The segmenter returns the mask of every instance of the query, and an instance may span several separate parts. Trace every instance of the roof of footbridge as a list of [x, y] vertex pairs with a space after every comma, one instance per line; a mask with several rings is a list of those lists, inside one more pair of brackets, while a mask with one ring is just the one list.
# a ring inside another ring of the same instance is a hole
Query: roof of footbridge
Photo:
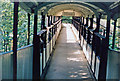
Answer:
[[71, 0], [73, 1], [69, 0], [47, 0], [49, 1], [45, 0], [44, 1], [42, 0], [38, 1], [36, 0], [32, 0], [28, 2], [25, 2], [21, 0], [20, 5], [23, 9], [29, 13], [35, 13], [37, 10], [38, 14], [41, 14], [42, 11], [44, 14], [50, 15], [54, 15], [59, 16], [64, 15], [61, 13], [65, 12], [76, 13], [73, 15], [78, 16], [83, 16], [85, 17], [89, 15], [90, 16], [94, 14], [96, 15], [94, 16], [98, 16], [100, 13], [104, 15], [103, 17], [107, 18], [106, 17], [106, 15], [110, 16], [111, 18], [115, 19], [119, 17], [120, 17], [120, 1], [114, 0], [105, 0], [105, 2], [102, 1], [104, 0], [99, 0], [99, 2], [98, 2], [95, 0]]

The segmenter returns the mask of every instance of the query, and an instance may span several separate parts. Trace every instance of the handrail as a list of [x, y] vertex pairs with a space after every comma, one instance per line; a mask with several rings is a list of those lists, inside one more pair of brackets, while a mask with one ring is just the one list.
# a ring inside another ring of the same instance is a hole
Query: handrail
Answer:
[[[96, 35], [101, 38], [105, 38], [105, 36], [98, 33], [93, 33]], [[84, 26], [86, 30], [87, 28], [91, 33], [94, 32], [94, 29], [88, 29], [89, 27], [88, 26]], [[78, 21], [74, 20], [73, 21], [79, 25], [78, 23], [80, 23]], [[105, 29], [105, 26], [100, 24], [102, 27], [103, 28]], [[96, 24], [96, 21], [92, 21], [95, 22]], [[112, 31], [109, 32], [112, 33]], [[110, 47], [109, 49], [111, 49]], [[113, 50], [114, 50], [114, 49], [113, 48]], [[115, 51], [116, 51], [116, 50], [115, 49]], [[118, 51], [119, 53], [119, 50]]]
[[60, 22], [62, 19], [59, 19], [57, 22], [53, 23], [54, 25]]
[[100, 38], [106, 38], [106, 37], [98, 33], [96, 33], [94, 34]]
[[89, 31], [93, 33], [94, 29], [88, 29]]
[[[106, 27], [105, 26], [100, 24], [100, 25], [102, 28], [102, 29], [106, 30]], [[97, 22], [93, 20], [93, 22], [97, 23]], [[112, 33], [112, 31], [109, 32]]]
[[21, 48], [18, 48], [17, 51], [25, 49], [33, 46], [33, 44], [32, 44], [25, 46]]
[[81, 24], [79, 22], [73, 19], [73, 22], [74, 20], [77, 24]]
[[0, 55], [3, 55], [8, 54], [13, 52], [13, 50], [12, 50], [8, 52], [4, 52], [0, 53]]
[[49, 29], [53, 27], [55, 25], [51, 25], [46, 28]]
[[[19, 51], [33, 46], [33, 44], [31, 44], [26, 46], [16, 49], [18, 50], [16, 51]], [[0, 55], [3, 55], [8, 54], [13, 52], [13, 50], [10, 50], [12, 51], [0, 53]]]
[[[115, 76], [108, 73], [111, 73], [108, 71], [113, 70], [113, 72], [116, 72], [115, 75], [117, 75], [117, 78], [119, 78], [118, 73], [120, 73], [116, 71], [118, 71], [119, 67], [119, 63], [118, 61], [119, 59], [115, 57], [119, 57], [120, 52], [119, 48], [118, 50], [112, 49], [110, 48], [106, 42], [107, 42], [106, 37], [106, 36], [99, 33], [100, 32], [95, 32], [94, 29], [89, 29], [87, 30], [85, 26], [85, 25], [78, 27], [80, 26], [75, 22], [73, 22], [73, 24], [75, 27], [75, 28], [79, 27], [80, 30], [79, 32], [78, 30], [79, 34], [80, 44], [86, 57], [94, 76], [95, 76], [95, 78], [99, 80], [104, 77], [104, 79], [110, 79], [108, 78], [112, 76], [113, 77]], [[111, 64], [115, 66], [116, 69], [115, 70], [113, 66], [111, 66]], [[104, 27], [105, 28], [102, 24], [101, 26], [103, 26], [102, 28]], [[104, 30], [102, 29], [102, 31], [106, 31]], [[85, 41], [86, 36], [87, 38]], [[106, 32], [102, 33], [105, 34], [105, 33]], [[117, 63], [118, 65], [115, 64]], [[111, 31], [110, 32], [111, 34]]]
[[109, 50], [119, 53], [120, 53], [120, 51], [114, 50], [116, 49], [109, 48]]
[[[44, 77], [46, 73], [52, 56], [54, 49], [54, 47], [56, 43], [56, 41], [59, 35], [61, 28], [61, 19], [57, 21], [55, 22], [57, 23], [52, 23], [54, 24], [49, 27], [49, 28], [43, 29], [39, 32], [37, 34], [34, 38], [33, 40], [34, 42], [33, 44], [25, 46], [21, 48], [17, 49], [17, 58], [16, 56], [17, 63], [16, 61], [17, 66], [16, 69], [22, 68], [19, 71], [18, 69], [18, 74], [16, 74], [17, 78], [19, 79], [23, 78], [21, 79], [34, 79], [34, 76], [33, 76], [35, 73], [35, 77], [37, 72], [38, 73], [39, 71], [39, 75], [37, 75], [38, 76], [42, 79], [42, 77]], [[12, 51], [1, 53], [0, 52], [0, 57], [3, 57], [1, 58], [0, 59], [3, 62], [0, 62], [0, 65], [2, 65], [0, 68], [3, 67], [2, 69], [2, 73], [0, 74], [5, 74], [0, 77], [0, 78], [5, 79], [11, 78], [12, 80], [12, 76], [13, 72], [11, 71], [13, 68], [14, 67], [13, 62], [14, 61], [13, 56], [13, 51], [11, 50]], [[29, 77], [20, 76], [23, 74], [24, 74]], [[50, 27], [52, 29], [49, 29]], [[49, 39], [50, 36], [50, 41]], [[25, 69], [25, 73], [24, 71]], [[9, 70], [6, 70], [7, 69]]]
[[[33, 44], [29, 45], [28, 45], [17, 49], [17, 51], [25, 49], [29, 47], [33, 46]], [[43, 34], [48, 30], [44, 29], [40, 31], [37, 35], [41, 36]], [[53, 23], [54, 24], [49, 27], [46, 28], [51, 28], [59, 22], [62, 20], [60, 18], [57, 22]], [[8, 54], [9, 53], [13, 52], [13, 50], [6, 52], [4, 52], [0, 53], [0, 55]]]
[[[100, 26], [102, 26], [103, 28], [107, 28], [105, 26], [100, 24]], [[97, 23], [97, 22], [93, 20], [93, 22]]]
[[[103, 30], [104, 28], [104, 31], [106, 27], [105, 26], [100, 24], [100, 27], [101, 25]], [[72, 21], [74, 21], [78, 24], [80, 24], [78, 21], [74, 20]], [[89, 28], [89, 26], [86, 26], [84, 27]], [[93, 20], [93, 22], [97, 23], [97, 22]], [[112, 34], [112, 31], [109, 32]]]
[[42, 30], [37, 34], [40, 36], [46, 32], [48, 30], [44, 29]]
[[49, 27], [46, 28], [49, 29], [53, 27], [53, 26], [59, 23], [62, 19], [60, 19], [56, 22], [52, 24], [54, 25], [50, 25]]

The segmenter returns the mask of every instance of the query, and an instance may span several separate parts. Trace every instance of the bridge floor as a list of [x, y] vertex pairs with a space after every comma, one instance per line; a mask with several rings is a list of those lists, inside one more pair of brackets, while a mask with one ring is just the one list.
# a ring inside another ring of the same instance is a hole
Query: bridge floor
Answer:
[[88, 64], [86, 59], [84, 55], [82, 50], [81, 49], [73, 32], [72, 31], [71, 26], [73, 25], [69, 24], [63, 24], [61, 32], [56, 44], [56, 47], [52, 58], [51, 63], [45, 78], [48, 79], [91, 79], [94, 77], [91, 74], [91, 73], [88, 68]]

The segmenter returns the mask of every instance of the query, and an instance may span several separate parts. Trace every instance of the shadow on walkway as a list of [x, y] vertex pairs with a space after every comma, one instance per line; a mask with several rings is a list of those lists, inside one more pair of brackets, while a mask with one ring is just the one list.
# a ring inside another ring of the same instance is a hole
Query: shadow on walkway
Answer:
[[63, 24], [62, 29], [60, 33], [60, 35], [57, 41], [55, 49], [51, 62], [49, 69], [48, 70], [48, 74], [47, 72], [45, 80], [46, 79], [91, 79], [93, 78], [90, 73], [88, 69], [88, 64], [86, 59], [75, 37], [73, 31], [72, 33], [71, 24]]

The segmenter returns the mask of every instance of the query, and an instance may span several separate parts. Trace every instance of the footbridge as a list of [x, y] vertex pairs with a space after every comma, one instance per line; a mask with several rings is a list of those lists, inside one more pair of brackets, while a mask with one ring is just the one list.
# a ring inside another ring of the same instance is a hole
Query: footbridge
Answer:
[[[14, 4], [13, 23], [13, 49], [10, 51], [0, 53], [0, 80], [12, 79], [13, 80], [22, 79], [26, 80], [27, 79], [32, 80], [36, 79], [41, 80], [49, 80], [58, 79], [63, 80], [67, 79], [86, 80], [98, 80], [98, 81], [102, 80], [106, 81], [107, 80], [120, 80], [120, 41], [119, 43], [120, 37], [120, 9], [119, 11], [120, 5], [120, 1], [110, 1], [106, 2], [100, 1], [102, 2], [87, 1], [68, 1], [70, 0], [58, 2], [57, 1], [53, 2], [46, 2], [34, 0], [30, 2], [15, 1], [11, 1], [12, 4]], [[27, 40], [28, 44], [24, 47], [18, 48], [17, 38], [18, 28], [19, 11], [19, 7], [23, 9], [23, 10], [27, 12], [28, 20]], [[32, 44], [29, 43], [30, 39], [30, 17], [34, 13], [33, 38]], [[38, 26], [38, 24], [40, 21], [42, 25]]]

